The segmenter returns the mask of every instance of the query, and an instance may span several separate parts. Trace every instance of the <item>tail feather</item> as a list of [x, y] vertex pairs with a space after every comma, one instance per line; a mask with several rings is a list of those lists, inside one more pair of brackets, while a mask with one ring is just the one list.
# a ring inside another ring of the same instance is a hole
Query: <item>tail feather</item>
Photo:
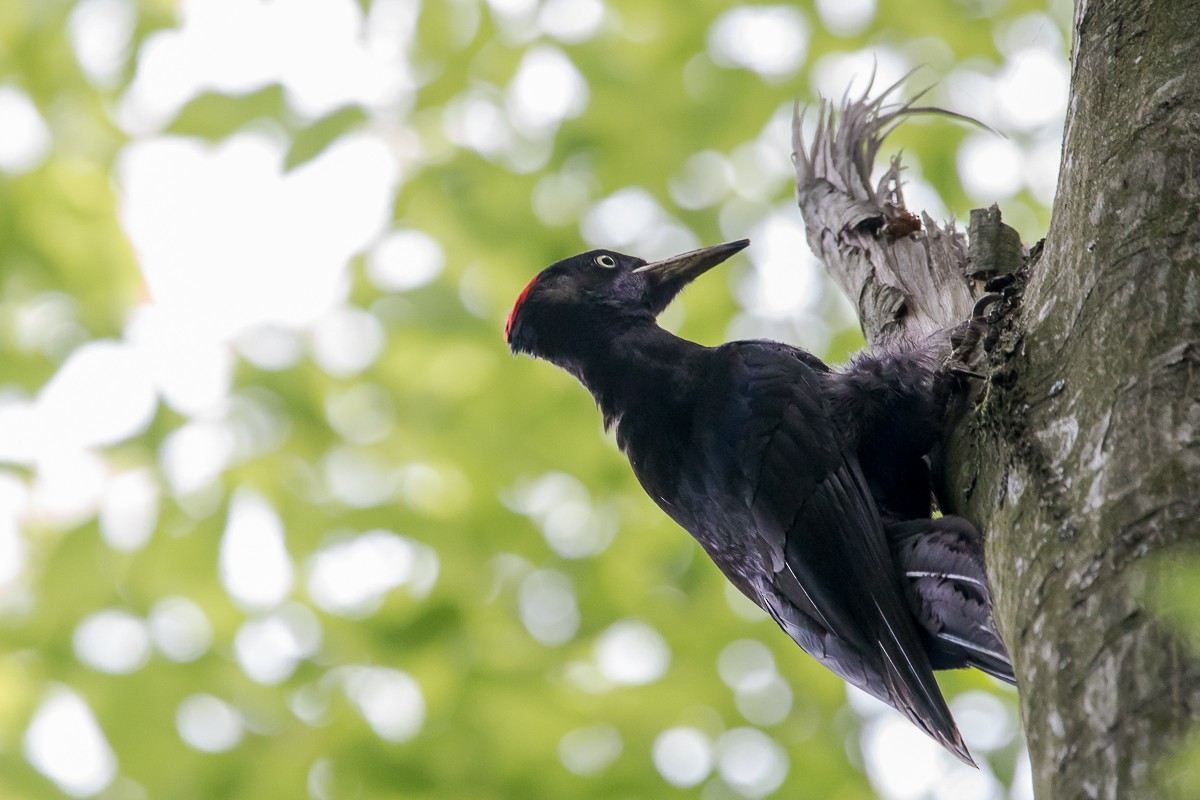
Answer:
[[977, 766], [966, 746], [942, 694], [927, 664], [915, 665], [909, 657], [908, 651], [892, 626], [887, 624], [888, 636], [879, 642], [881, 652], [885, 659], [887, 668], [884, 672], [891, 704], [922, 730], [968, 765]]
[[974, 667], [1010, 685], [1016, 682], [1010, 658], [992, 618], [992, 604], [984, 565], [982, 545], [977, 532], [967, 521], [958, 517], [947, 516], [937, 519], [921, 519], [887, 524], [889, 538], [900, 568], [907, 577], [910, 605], [925, 635], [926, 650], [935, 669]]
[[995, 678], [1011, 685], [1017, 685], [1012, 665], [1006, 652], [1002, 648], [998, 651], [980, 647], [977, 643], [963, 639], [944, 633], [938, 637], [962, 648], [968, 652], [968, 666], [978, 669]]

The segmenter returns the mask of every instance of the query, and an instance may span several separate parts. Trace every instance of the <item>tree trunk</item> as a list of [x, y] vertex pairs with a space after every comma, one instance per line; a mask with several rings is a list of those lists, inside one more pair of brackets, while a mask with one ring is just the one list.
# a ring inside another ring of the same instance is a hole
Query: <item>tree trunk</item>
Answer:
[[[1058, 194], [1047, 239], [1005, 287], [1003, 297], [988, 308], [993, 325], [984, 335], [984, 357], [974, 365], [988, 376], [974, 385], [953, 426], [938, 475], [945, 510], [965, 515], [985, 531], [997, 621], [1014, 658], [1037, 798], [1147, 798], [1161, 795], [1158, 765], [1191, 729], [1200, 711], [1200, 668], [1179, 642], [1164, 632], [1145, 607], [1153, 559], [1200, 540], [1200, 67], [1200, 2], [1184, 0], [1077, 0], [1072, 81]], [[1007, 272], [1006, 259], [983, 247], [1011, 236], [1002, 228], [973, 230], [969, 259], [959, 233], [934, 229], [907, 234], [901, 196], [863, 182], [891, 117], [872, 104], [850, 103], [834, 123], [819, 125], [814, 144], [806, 150], [797, 133], [797, 180], [810, 242], [857, 304], [872, 345], [919, 337], [967, 318], [980, 286], [963, 275]]]

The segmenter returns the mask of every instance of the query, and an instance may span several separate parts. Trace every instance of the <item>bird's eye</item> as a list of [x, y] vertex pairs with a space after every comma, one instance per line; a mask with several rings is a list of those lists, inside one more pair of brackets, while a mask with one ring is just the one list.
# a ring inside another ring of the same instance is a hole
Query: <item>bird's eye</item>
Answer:
[[595, 263], [600, 266], [608, 269], [615, 268], [617, 264], [616, 260], [610, 255], [604, 254], [599, 256], [595, 259]]

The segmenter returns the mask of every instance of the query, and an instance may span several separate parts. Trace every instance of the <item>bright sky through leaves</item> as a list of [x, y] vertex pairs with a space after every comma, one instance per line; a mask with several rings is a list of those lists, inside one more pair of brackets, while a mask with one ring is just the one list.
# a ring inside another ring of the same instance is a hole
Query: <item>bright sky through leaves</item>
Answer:
[[940, 0], [921, 9], [871, 1], [680, 5], [663, 0], [263, 0], [82, 0], [66, 4], [0, 3], [0, 352], [0, 740], [16, 744], [0, 774], [0, 794], [27, 797], [461, 797], [765, 796], [1022, 797], [1029, 780], [1010, 696], [978, 676], [951, 676], [944, 683], [982, 770], [970, 774], [880, 704], [844, 690], [723, 583], [701, 552], [642, 496], [582, 390], [550, 368], [507, 355], [499, 332], [515, 294], [542, 265], [590, 247], [611, 247], [653, 258], [748, 235], [754, 246], [688, 291], [662, 323], [701, 342], [769, 335], [842, 361], [860, 344], [849, 310], [810, 253], [792, 194], [791, 105], [914, 73], [911, 90], [936, 83], [929, 101], [976, 117], [1008, 138], [932, 119], [901, 127], [887, 149], [904, 149], [909, 204], [943, 217], [998, 200], [1028, 240], [1041, 234], [1053, 196], [1068, 82], [1065, 2]]

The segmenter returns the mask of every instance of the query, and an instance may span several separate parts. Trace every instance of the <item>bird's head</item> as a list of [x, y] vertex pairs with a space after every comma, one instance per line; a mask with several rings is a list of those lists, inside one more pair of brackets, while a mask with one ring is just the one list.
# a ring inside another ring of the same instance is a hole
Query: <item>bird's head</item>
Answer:
[[525, 353], [552, 360], [557, 356], [565, 356], [602, 336], [641, 321], [653, 321], [680, 291], [695, 278], [749, 245], [749, 240], [744, 239], [696, 250], [654, 262], [608, 250], [592, 250], [555, 263], [538, 273], [519, 295], [507, 319], [504, 334], [514, 354]]

